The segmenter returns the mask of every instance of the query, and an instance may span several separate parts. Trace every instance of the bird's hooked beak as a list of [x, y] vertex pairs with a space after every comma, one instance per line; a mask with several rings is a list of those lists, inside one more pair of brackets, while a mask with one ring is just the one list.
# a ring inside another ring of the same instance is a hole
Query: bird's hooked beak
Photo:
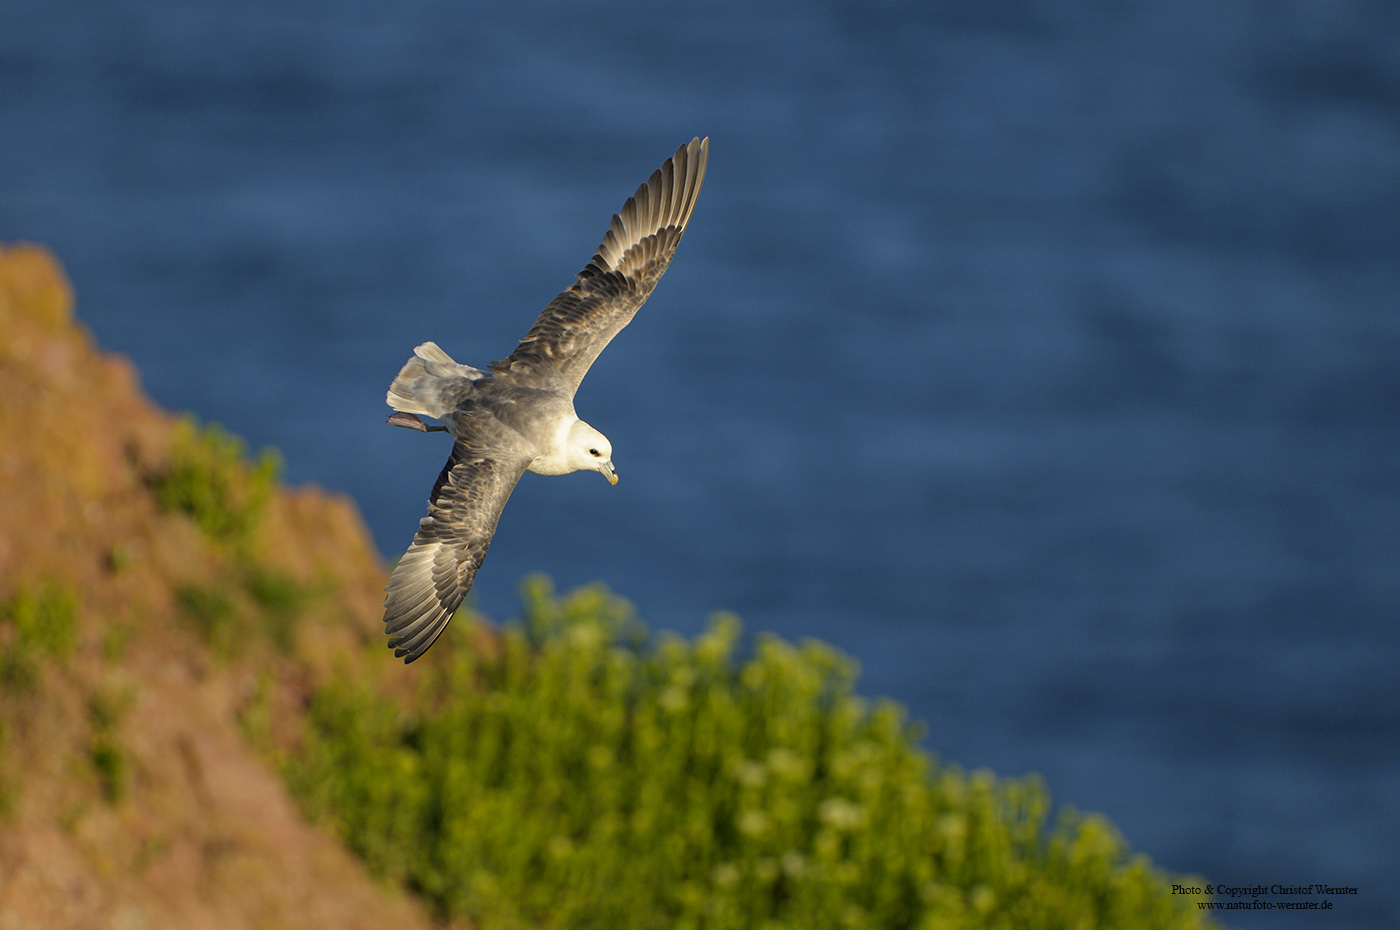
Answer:
[[610, 460], [599, 465], [598, 469], [609, 482], [613, 486], [617, 485], [619, 479], [616, 471]]

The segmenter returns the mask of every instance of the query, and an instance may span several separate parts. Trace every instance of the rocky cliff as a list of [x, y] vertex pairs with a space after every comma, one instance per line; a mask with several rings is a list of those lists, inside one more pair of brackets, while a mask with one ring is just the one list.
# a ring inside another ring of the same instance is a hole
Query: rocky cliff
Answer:
[[433, 925], [420, 907], [397, 890], [375, 882], [335, 840], [303, 819], [275, 771], [279, 736], [299, 714], [305, 693], [327, 669], [364, 661], [362, 644], [376, 638], [384, 568], [351, 500], [315, 489], [285, 489], [275, 484], [275, 456], [248, 465], [236, 439], [153, 406], [128, 361], [100, 351], [73, 316], [73, 295], [58, 262], [40, 247], [0, 247], [0, 928], [413, 928]]

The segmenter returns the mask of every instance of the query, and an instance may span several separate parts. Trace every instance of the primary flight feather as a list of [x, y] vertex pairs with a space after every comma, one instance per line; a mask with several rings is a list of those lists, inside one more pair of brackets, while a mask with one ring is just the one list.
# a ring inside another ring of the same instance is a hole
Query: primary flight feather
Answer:
[[[388, 422], [424, 431], [445, 429], [455, 438], [451, 455], [433, 487], [427, 511], [410, 546], [392, 572], [386, 590], [384, 623], [390, 646], [407, 663], [419, 658], [438, 638], [465, 597], [484, 558], [504, 505], [524, 471], [553, 476], [586, 469], [598, 471], [616, 485], [611, 445], [602, 434], [576, 416], [572, 398], [591, 364], [646, 300], [668, 266], [688, 222], [704, 178], [709, 140], [696, 138], [679, 148], [615, 214], [599, 247], [573, 284], [550, 302], [512, 354], [483, 370], [457, 363], [432, 341], [418, 346], [389, 388], [386, 401], [395, 411]], [[443, 427], [424, 426], [419, 414], [440, 420]]]

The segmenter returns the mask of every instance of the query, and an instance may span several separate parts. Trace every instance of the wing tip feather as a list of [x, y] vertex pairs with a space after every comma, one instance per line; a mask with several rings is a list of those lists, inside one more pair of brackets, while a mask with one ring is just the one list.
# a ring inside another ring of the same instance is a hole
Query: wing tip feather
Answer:
[[707, 167], [709, 138], [696, 136], [683, 145], [642, 183], [613, 216], [598, 248], [580, 277], [617, 270], [628, 252], [643, 240], [669, 227], [675, 227], [683, 232], [693, 212]]

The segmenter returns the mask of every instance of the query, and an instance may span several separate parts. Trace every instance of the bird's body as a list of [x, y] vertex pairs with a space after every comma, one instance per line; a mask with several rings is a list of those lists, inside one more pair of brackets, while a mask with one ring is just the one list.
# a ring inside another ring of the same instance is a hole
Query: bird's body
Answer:
[[395, 411], [390, 423], [429, 431], [417, 415], [437, 418], [454, 438], [452, 454], [433, 487], [428, 510], [411, 545], [392, 572], [386, 591], [384, 626], [396, 655], [411, 663], [433, 644], [462, 602], [484, 558], [506, 500], [525, 470], [548, 476], [595, 469], [616, 485], [611, 445], [601, 433], [577, 417], [572, 398], [596, 356], [631, 319], [665, 271], [689, 219], [705, 173], [709, 139], [695, 139], [679, 149], [615, 214], [601, 244], [574, 284], [551, 301], [513, 353], [484, 370], [457, 363], [432, 341], [418, 346], [391, 385], [386, 400]]

